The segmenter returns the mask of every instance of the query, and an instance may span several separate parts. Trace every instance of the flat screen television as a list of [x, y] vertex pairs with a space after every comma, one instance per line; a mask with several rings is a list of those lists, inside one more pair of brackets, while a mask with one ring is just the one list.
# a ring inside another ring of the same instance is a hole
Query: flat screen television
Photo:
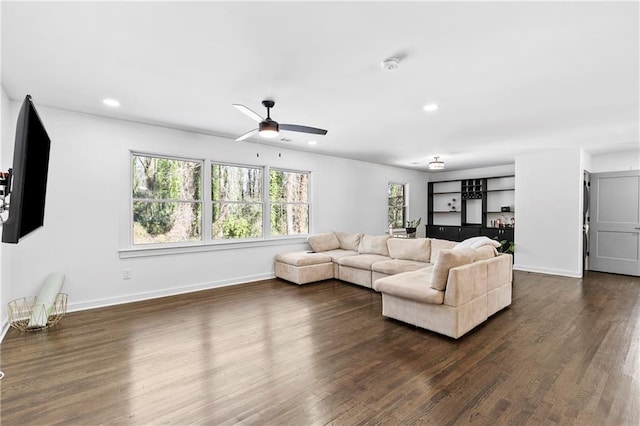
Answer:
[[20, 239], [43, 225], [50, 149], [50, 139], [32, 101], [31, 96], [27, 95], [20, 109], [17, 122], [13, 160], [13, 166], [11, 171], [10, 186], [7, 190], [9, 194], [9, 215], [2, 227], [2, 243], [17, 243]]

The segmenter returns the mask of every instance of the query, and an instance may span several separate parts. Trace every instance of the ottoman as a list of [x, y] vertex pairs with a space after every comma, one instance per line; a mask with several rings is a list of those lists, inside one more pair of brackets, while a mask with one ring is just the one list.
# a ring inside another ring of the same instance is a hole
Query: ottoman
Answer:
[[275, 261], [275, 276], [300, 285], [323, 280], [334, 278], [334, 272], [332, 260], [330, 256], [320, 253], [303, 251], [281, 254], [277, 255]]

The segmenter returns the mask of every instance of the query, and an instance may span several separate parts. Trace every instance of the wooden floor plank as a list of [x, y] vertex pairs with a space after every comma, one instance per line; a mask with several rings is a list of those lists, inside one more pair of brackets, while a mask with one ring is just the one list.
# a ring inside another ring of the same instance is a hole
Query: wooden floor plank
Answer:
[[7, 375], [0, 383], [0, 420], [2, 425], [91, 424], [269, 424], [286, 425], [433, 424], [640, 424], [640, 278], [588, 272], [582, 280], [515, 271], [512, 306], [499, 313], [458, 341], [381, 316], [381, 296], [370, 290], [332, 280], [299, 287], [277, 279], [68, 314], [57, 327], [39, 332], [21, 333], [11, 328], [0, 348], [0, 367]]

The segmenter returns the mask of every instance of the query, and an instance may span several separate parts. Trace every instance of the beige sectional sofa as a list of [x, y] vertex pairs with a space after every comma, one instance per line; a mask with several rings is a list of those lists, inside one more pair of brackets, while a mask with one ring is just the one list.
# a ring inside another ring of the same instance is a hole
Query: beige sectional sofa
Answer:
[[277, 277], [299, 284], [304, 284], [333, 278], [370, 288], [382, 293], [383, 315], [455, 338], [459, 337], [511, 303], [512, 260], [510, 255], [498, 254], [495, 247], [497, 243], [485, 237], [476, 237], [460, 243], [430, 238], [403, 239], [387, 236], [373, 236], [341, 232], [312, 235], [307, 239], [313, 251], [287, 253], [276, 256], [275, 271]]

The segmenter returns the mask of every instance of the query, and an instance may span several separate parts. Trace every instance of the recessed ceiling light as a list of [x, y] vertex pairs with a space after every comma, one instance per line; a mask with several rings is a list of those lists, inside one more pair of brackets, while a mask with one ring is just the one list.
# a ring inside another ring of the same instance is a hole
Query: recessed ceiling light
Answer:
[[120, 106], [120, 102], [114, 99], [110, 98], [106, 98], [102, 101], [104, 105], [115, 108]]
[[437, 110], [439, 109], [439, 105], [432, 103], [433, 104], [428, 104], [423, 107], [424, 110], [428, 112], [432, 112]]
[[308, 145], [317, 145], [317, 141], [313, 140], [309, 140], [311, 141], [308, 141]]

